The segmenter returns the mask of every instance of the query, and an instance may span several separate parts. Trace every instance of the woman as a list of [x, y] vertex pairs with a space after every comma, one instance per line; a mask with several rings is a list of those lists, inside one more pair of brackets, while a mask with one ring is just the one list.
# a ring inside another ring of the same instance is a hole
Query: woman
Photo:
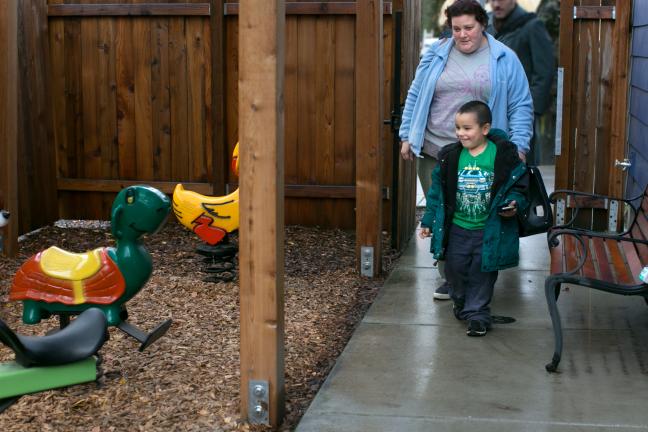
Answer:
[[[452, 32], [452, 38], [445, 38], [432, 45], [423, 56], [408, 92], [399, 133], [401, 140], [401, 155], [405, 161], [418, 157], [418, 175], [426, 194], [431, 185], [431, 173], [436, 164], [436, 157], [441, 147], [456, 141], [454, 115], [463, 104], [472, 100], [480, 100], [488, 104], [493, 114], [492, 127], [506, 131], [511, 141], [516, 144], [520, 158], [524, 161], [533, 132], [533, 105], [528, 83], [523, 67], [514, 52], [485, 32], [488, 22], [487, 13], [476, 0], [458, 0], [446, 9], [447, 25]], [[434, 298], [449, 299], [447, 283], [435, 290]]]

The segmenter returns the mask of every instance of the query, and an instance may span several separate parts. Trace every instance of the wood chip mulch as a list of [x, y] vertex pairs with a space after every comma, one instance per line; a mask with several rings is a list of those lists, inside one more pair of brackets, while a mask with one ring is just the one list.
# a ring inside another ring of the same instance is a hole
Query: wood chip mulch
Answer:
[[[138, 343], [115, 328], [110, 328], [110, 339], [101, 350], [103, 375], [99, 381], [25, 396], [0, 415], [0, 431], [50, 431], [263, 431], [269, 428], [248, 425], [239, 415], [239, 310], [238, 281], [213, 283], [203, 281], [201, 258], [193, 252], [200, 240], [176, 223], [169, 223], [161, 232], [147, 239], [145, 245], [153, 256], [154, 272], [144, 289], [127, 304], [131, 322], [148, 331], [164, 319], [173, 318], [173, 325], [166, 335], [142, 353], [137, 350]], [[285, 354], [286, 418], [280, 430], [293, 430], [333, 366], [355, 328], [374, 299], [398, 255], [384, 242], [384, 277], [374, 279], [362, 278], [355, 269], [355, 239], [353, 233], [340, 230], [288, 226], [285, 235]], [[25, 237], [21, 242], [21, 254], [15, 260], [0, 256], [0, 318], [20, 334], [42, 334], [58, 325], [54, 318], [31, 327], [21, 323], [22, 304], [7, 301], [11, 280], [18, 267], [31, 255], [52, 245], [77, 252], [113, 244], [108, 225], [79, 222], [65, 222], [44, 228]], [[14, 354], [0, 343], [0, 362], [12, 359]]]

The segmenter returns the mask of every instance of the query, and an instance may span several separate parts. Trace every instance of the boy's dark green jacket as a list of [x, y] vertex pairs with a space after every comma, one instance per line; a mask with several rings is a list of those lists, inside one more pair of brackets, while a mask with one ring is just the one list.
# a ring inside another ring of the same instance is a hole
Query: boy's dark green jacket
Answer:
[[[497, 207], [515, 199], [519, 213], [527, 207], [526, 191], [528, 187], [528, 177], [526, 173], [526, 166], [519, 158], [517, 148], [514, 144], [491, 133], [488, 138], [495, 143], [497, 150], [494, 166], [494, 174], [489, 215], [484, 228], [482, 255], [482, 271], [488, 272], [517, 266], [519, 259], [519, 241], [517, 217], [504, 218], [497, 213]], [[427, 195], [427, 206], [421, 225], [430, 229], [432, 234], [431, 251], [436, 259], [444, 259], [445, 253], [448, 243], [448, 234], [456, 207], [456, 199], [459, 157], [462, 149], [460, 142], [445, 146], [438, 154], [439, 163], [432, 173], [432, 185]]]

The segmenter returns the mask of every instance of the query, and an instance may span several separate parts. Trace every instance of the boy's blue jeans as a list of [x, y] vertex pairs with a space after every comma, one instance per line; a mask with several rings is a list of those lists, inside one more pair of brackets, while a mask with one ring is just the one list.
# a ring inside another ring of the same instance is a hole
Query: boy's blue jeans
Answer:
[[481, 272], [482, 256], [483, 230], [467, 230], [456, 225], [452, 224], [450, 229], [445, 268], [446, 278], [450, 284], [450, 295], [458, 309], [456, 312], [457, 318], [464, 320], [477, 320], [483, 322], [488, 328], [491, 324], [490, 304], [492, 297], [495, 283], [499, 272]]

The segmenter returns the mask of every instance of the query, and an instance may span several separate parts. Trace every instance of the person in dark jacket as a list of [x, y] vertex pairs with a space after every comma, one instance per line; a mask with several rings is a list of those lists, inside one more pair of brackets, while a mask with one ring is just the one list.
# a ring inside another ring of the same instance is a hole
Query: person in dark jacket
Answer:
[[492, 117], [489, 106], [480, 101], [471, 101], [461, 106], [455, 117], [456, 131], [459, 142], [445, 146], [439, 153], [439, 162], [432, 175], [432, 185], [428, 191], [426, 211], [421, 224], [421, 238], [432, 237], [431, 251], [435, 259], [445, 260], [445, 274], [450, 286], [450, 295], [454, 303], [454, 312], [457, 319], [468, 321], [467, 336], [484, 336], [491, 325], [490, 304], [499, 270], [517, 265], [519, 244], [517, 212], [525, 210], [528, 204], [525, 195], [527, 185], [526, 166], [519, 158], [516, 144], [490, 133]]
[[[515, 52], [523, 65], [529, 84], [533, 102], [536, 120], [547, 111], [551, 102], [551, 90], [555, 74], [554, 45], [543, 22], [533, 13], [528, 12], [518, 5], [516, 0], [489, 0], [493, 10], [489, 18], [488, 32]], [[537, 154], [537, 150], [534, 145], [535, 139], [532, 139], [531, 152]], [[534, 158], [532, 154], [528, 158], [530, 163], [534, 162]]]

